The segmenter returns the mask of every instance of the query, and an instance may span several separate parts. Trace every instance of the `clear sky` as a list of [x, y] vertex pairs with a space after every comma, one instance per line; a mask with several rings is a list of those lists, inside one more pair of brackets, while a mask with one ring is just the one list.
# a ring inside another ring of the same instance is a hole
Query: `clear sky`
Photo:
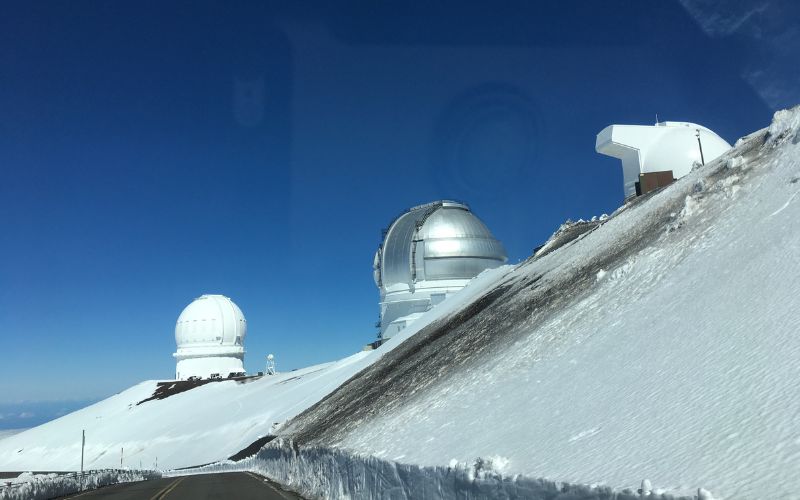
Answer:
[[[244, 2], [24, 2], [4, 5], [0, 21], [0, 397], [7, 418], [21, 402], [102, 398], [142, 380], [174, 376], [174, 323], [181, 309], [202, 293], [224, 293], [240, 305], [248, 320], [245, 366], [250, 371], [261, 370], [265, 354], [272, 351], [283, 370], [341, 358], [375, 339], [378, 293], [372, 281], [371, 262], [383, 228], [408, 206], [444, 198], [465, 200], [506, 246], [512, 264], [524, 259], [565, 220], [610, 213], [623, 201], [620, 162], [594, 152], [595, 134], [610, 123], [652, 123], [656, 119], [698, 122], [730, 141], [768, 124], [774, 108], [797, 102], [796, 36], [785, 24], [798, 14], [790, 2], [752, 13], [744, 2], [718, 16], [713, 2], [521, 2], [472, 4], [450, 0], [417, 7], [371, 2], [301, 2], [291, 8]], [[788, 32], [777, 52], [769, 34]]]

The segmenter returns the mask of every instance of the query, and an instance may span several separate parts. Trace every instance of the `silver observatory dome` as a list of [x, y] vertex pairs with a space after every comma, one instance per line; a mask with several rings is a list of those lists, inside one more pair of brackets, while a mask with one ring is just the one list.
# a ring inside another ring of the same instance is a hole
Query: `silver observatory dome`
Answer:
[[451, 201], [438, 201], [412, 208], [394, 220], [385, 232], [384, 240], [375, 254], [373, 265], [374, 280], [381, 292], [381, 338], [387, 338], [401, 330], [422, 313], [465, 286], [467, 282], [486, 269], [498, 267], [508, 260], [502, 243], [495, 238], [482, 221], [473, 214], [467, 205]]

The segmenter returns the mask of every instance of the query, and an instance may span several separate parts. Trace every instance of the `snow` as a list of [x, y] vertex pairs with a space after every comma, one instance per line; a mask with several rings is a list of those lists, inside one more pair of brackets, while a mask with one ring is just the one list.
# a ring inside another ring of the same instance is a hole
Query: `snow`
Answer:
[[87, 471], [82, 476], [78, 473], [62, 474], [33, 474], [29, 472], [22, 473], [16, 478], [0, 480], [0, 500], [29, 500], [46, 499], [73, 494], [80, 491], [96, 489], [103, 486], [121, 483], [153, 479], [161, 477], [160, 473], [154, 471], [140, 470], [101, 470], [99, 471]]
[[[426, 467], [381, 459], [373, 456], [356, 455], [340, 449], [319, 447], [297, 448], [288, 442], [278, 442], [264, 448], [255, 456], [237, 463], [222, 463], [177, 473], [181, 475], [237, 471], [253, 471], [276, 481], [289, 489], [300, 492], [308, 498], [324, 498], [332, 500], [359, 498], [408, 500], [425, 499], [463, 500], [505, 498], [523, 498], [533, 500], [595, 500], [602, 498], [621, 500], [641, 500], [641, 496], [632, 490], [617, 492], [599, 485], [576, 485], [502, 474], [505, 464], [503, 457], [479, 458], [468, 464], [453, 462], [447, 466], [432, 466]], [[666, 498], [657, 491], [650, 499]], [[710, 495], [703, 500], [714, 500]]]
[[152, 395], [156, 387], [156, 381], [143, 382], [112, 397], [43, 425], [9, 437], [0, 442], [0, 470], [77, 470], [80, 465], [81, 429], [86, 430], [85, 467], [89, 469], [119, 466], [120, 450], [124, 449], [124, 465], [169, 468], [196, 465], [227, 458], [273, 430], [273, 425], [293, 416], [337, 387], [365, 362], [366, 353], [359, 353], [337, 362], [261, 378], [247, 383], [228, 381], [210, 383], [165, 399], [136, 404]]
[[[800, 336], [800, 268], [799, 193], [800, 161], [800, 109], [779, 113], [767, 132], [753, 135], [724, 157], [692, 173], [671, 186], [616, 213], [600, 227], [538, 259], [526, 261], [498, 285], [496, 298], [478, 313], [419, 333], [414, 345], [396, 354], [407, 359], [396, 368], [384, 368], [390, 360], [372, 366], [351, 383], [286, 426], [280, 434], [297, 439], [302, 446], [326, 446], [386, 459], [402, 456], [405, 462], [429, 466], [495, 455], [507, 458], [506, 473], [633, 489], [646, 477], [659, 492], [693, 495], [700, 486], [722, 498], [793, 497], [800, 486], [800, 435], [795, 424], [800, 408]], [[361, 398], [371, 376], [383, 380], [380, 390]]]
[[22, 428], [18, 429], [4, 429], [0, 430], [0, 440], [14, 435], [17, 434], [26, 430], [25, 428]]
[[[698, 498], [789, 498], [800, 492], [800, 434], [795, 423], [800, 410], [800, 335], [800, 256], [800, 196], [800, 108], [777, 113], [770, 127], [741, 139], [732, 151], [659, 191], [626, 204], [609, 217], [565, 224], [531, 260], [486, 272], [375, 351], [359, 353], [339, 361], [242, 383], [231, 381], [207, 384], [162, 400], [135, 405], [152, 394], [156, 382], [145, 382], [95, 405], [0, 441], [0, 470], [68, 470], [78, 467], [81, 429], [86, 429], [88, 468], [116, 465], [123, 446], [127, 463], [172, 468], [218, 462], [199, 471], [240, 469], [258, 471], [307, 495], [334, 498], [506, 497], [553, 498], [637, 498], [636, 489], [653, 492], [649, 497], [688, 495]], [[225, 460], [263, 435], [279, 435], [253, 457], [234, 463]]]
[[792, 144], [797, 144], [800, 139], [800, 115], [796, 108], [789, 110], [780, 110], [775, 113], [773, 120], [768, 129], [769, 138], [769, 142], [774, 145], [781, 141], [791, 138]]

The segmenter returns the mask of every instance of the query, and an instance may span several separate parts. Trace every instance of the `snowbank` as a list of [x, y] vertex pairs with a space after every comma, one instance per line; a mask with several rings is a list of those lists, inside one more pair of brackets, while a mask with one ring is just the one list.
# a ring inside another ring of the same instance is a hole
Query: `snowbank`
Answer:
[[[353, 454], [341, 449], [316, 447], [299, 448], [286, 441], [268, 445], [255, 456], [237, 463], [224, 463], [173, 473], [177, 475], [200, 474], [215, 472], [246, 471], [256, 472], [293, 490], [308, 498], [376, 500], [388, 499], [401, 500], [435, 499], [454, 500], [521, 498], [532, 500], [631, 500], [643, 498], [638, 491], [615, 491], [603, 486], [561, 483], [516, 475], [508, 476], [502, 473], [504, 459], [500, 457], [479, 458], [468, 464], [453, 463], [448, 466], [425, 467], [400, 463], [369, 456]], [[645, 497], [653, 500], [678, 498], [647, 490]], [[680, 497], [711, 500], [711, 496], [700, 490], [698, 496]]]
[[782, 141], [789, 140], [796, 145], [800, 140], [800, 106], [790, 109], [777, 111], [774, 115], [773, 120], [768, 129], [768, 140], [771, 145], [779, 145]]
[[53, 498], [73, 494], [80, 491], [91, 490], [114, 484], [161, 478], [160, 472], [145, 470], [94, 470], [85, 472], [82, 476], [78, 473], [58, 474], [33, 474], [28, 471], [13, 479], [0, 479], [0, 500], [32, 500]]

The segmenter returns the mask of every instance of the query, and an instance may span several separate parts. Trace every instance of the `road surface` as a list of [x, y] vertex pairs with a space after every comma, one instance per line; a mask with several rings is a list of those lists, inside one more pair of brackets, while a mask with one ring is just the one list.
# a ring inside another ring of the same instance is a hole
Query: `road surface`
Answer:
[[301, 500], [296, 494], [281, 490], [276, 484], [268, 481], [258, 475], [247, 472], [237, 473], [193, 475], [114, 485], [66, 497], [70, 499], [90, 499], [103, 498], [119, 500], [176, 500], [229, 499], [245, 500], [250, 499], [281, 500]]

